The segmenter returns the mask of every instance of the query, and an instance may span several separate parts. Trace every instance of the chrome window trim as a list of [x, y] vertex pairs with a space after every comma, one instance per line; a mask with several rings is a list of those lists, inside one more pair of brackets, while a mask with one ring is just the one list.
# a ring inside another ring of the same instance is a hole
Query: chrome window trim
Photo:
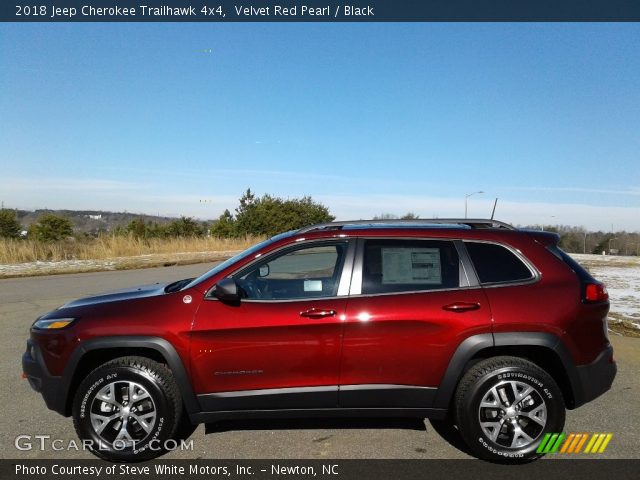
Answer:
[[[458, 252], [461, 270], [460, 273], [460, 287], [471, 286], [475, 287], [479, 286], [479, 282], [475, 270], [472, 265], [471, 260], [465, 247], [461, 240], [454, 240], [454, 244]], [[464, 280], [466, 280], [466, 285], [464, 284]]]
[[478, 286], [474, 286], [458, 287], [437, 289], [423, 290], [417, 290], [394, 292], [373, 293], [369, 294], [362, 294], [362, 293], [348, 296], [351, 298], [357, 298], [374, 297], [394, 295], [421, 294], [436, 294], [441, 292], [462, 291], [473, 290], [482, 288], [479, 284]]
[[355, 252], [355, 260], [353, 266], [353, 271], [351, 279], [351, 283], [349, 292], [349, 296], [353, 296], [360, 295], [362, 290], [362, 278], [363, 266], [364, 246], [366, 238], [357, 237], [357, 240]]
[[[531, 285], [529, 284], [537, 283], [542, 278], [542, 274], [524, 255], [520, 250], [506, 244], [496, 241], [469, 239], [464, 239], [461, 243], [463, 244], [466, 254], [470, 260], [470, 264], [472, 268], [480, 286], [484, 288], [492, 288], [508, 286]], [[517, 280], [481, 283], [470, 255], [466, 249], [466, 243], [482, 243], [496, 245], [506, 249], [515, 255], [526, 267], [530, 272], [532, 276], [530, 278]]]

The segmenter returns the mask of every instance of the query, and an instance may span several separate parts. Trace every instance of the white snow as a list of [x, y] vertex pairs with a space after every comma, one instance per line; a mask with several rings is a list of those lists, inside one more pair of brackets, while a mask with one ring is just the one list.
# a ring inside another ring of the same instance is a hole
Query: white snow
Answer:
[[591, 255], [576, 254], [571, 256], [588, 269], [595, 278], [605, 284], [610, 296], [610, 312], [623, 317], [640, 328], [640, 258], [634, 257]]

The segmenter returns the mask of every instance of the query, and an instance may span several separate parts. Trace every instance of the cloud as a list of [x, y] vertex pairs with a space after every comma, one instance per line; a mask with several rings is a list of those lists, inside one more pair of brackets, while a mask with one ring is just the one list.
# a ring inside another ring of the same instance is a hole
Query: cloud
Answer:
[[[516, 225], [564, 225], [583, 226], [589, 229], [608, 231], [612, 228], [616, 230], [640, 231], [640, 207], [622, 207], [596, 206], [576, 203], [520, 202], [498, 200], [495, 218]], [[317, 199], [329, 207], [338, 220], [365, 219], [384, 213], [391, 213], [399, 215], [409, 212], [417, 213], [421, 218], [460, 218], [464, 216], [464, 198], [459, 199], [404, 195], [383, 195], [368, 194], [359, 196], [317, 196]], [[475, 198], [467, 204], [469, 209], [468, 218], [490, 218], [494, 201]]]
[[621, 187], [618, 189], [612, 187], [606, 188], [597, 188], [575, 187], [568, 186], [554, 187], [537, 187], [502, 187], [503, 189], [508, 190], [526, 191], [554, 192], [563, 192], [586, 193], [608, 194], [617, 195], [640, 196], [640, 187]]
[[211, 195], [210, 191], [200, 194], [193, 192], [183, 194], [160, 187], [153, 183], [118, 181], [98, 179], [63, 179], [57, 178], [42, 179], [7, 178], [0, 180], [0, 196], [7, 207], [32, 210], [45, 208], [62, 209], [124, 211], [172, 216], [186, 215], [206, 219], [216, 218], [227, 208], [234, 209], [237, 202], [237, 196], [223, 195]]
[[127, 182], [99, 179], [80, 179], [58, 178], [35, 178], [31, 179], [19, 178], [4, 178], [0, 180], [0, 189], [4, 192], [10, 193], [48, 191], [83, 192], [91, 193], [96, 191], [111, 192], [119, 192], [125, 190], [138, 191], [142, 188], [150, 188], [150, 185], [131, 182]]
[[[216, 219], [225, 209], [234, 210], [243, 188], [229, 193], [230, 186], [224, 182], [179, 182], [170, 187], [146, 180], [139, 182], [96, 179], [67, 179], [45, 178], [41, 179], [5, 178], [0, 180], [0, 195], [6, 206], [13, 208], [35, 209], [40, 208], [110, 210], [177, 216], [184, 215], [204, 219]], [[590, 205], [578, 202], [552, 202], [547, 195], [547, 201], [509, 201], [503, 198], [498, 203], [495, 218], [517, 225], [571, 225], [606, 231], [617, 230], [640, 231], [640, 207]], [[353, 183], [348, 191], [362, 191], [359, 195], [323, 194], [309, 192], [314, 199], [329, 207], [330, 211], [340, 220], [365, 219], [384, 213], [403, 214], [411, 211], [423, 218], [464, 217], [464, 197], [457, 198], [438, 196], [432, 192], [430, 196], [406, 193], [368, 193], [380, 191], [373, 182], [363, 189], [361, 179], [356, 187]], [[474, 195], [468, 202], [469, 217], [489, 218], [493, 207], [493, 199]], [[311, 177], [328, 181], [332, 177], [289, 172], [288, 179]], [[290, 188], [276, 188], [275, 182], [269, 182], [271, 194], [282, 195], [282, 191], [290, 191], [292, 196], [301, 196]], [[592, 190], [578, 187], [551, 187], [583, 192]], [[640, 190], [636, 186], [625, 189], [629, 195], [637, 195]], [[278, 172], [260, 172], [280, 179]], [[225, 175], [238, 171], [225, 169]]]

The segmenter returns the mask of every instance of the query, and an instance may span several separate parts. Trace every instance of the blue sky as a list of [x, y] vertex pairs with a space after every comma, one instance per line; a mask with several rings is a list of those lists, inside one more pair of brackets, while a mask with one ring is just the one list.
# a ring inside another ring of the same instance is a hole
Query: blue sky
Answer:
[[465, 193], [484, 191], [469, 198], [469, 216], [489, 216], [494, 198], [499, 197], [496, 217], [517, 224], [573, 224], [595, 229], [640, 229], [640, 24], [172, 24], [2, 24], [0, 30], [0, 199], [8, 207], [125, 210], [133, 212], [215, 218], [226, 208], [233, 209], [244, 189], [287, 197], [309, 195], [326, 204], [339, 219], [369, 218], [377, 214], [414, 212], [423, 217], [463, 216]]

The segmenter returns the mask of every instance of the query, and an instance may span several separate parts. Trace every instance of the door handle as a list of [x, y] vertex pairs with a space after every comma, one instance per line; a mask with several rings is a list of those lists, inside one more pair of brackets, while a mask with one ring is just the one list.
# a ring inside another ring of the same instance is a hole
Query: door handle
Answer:
[[481, 307], [479, 303], [463, 302], [454, 302], [456, 303], [449, 304], [442, 307], [445, 310], [450, 311], [456, 313], [463, 313], [469, 311], [477, 310]]
[[335, 316], [336, 314], [336, 310], [324, 309], [319, 309], [311, 308], [311, 309], [301, 312], [299, 316], [314, 319], [318, 319], [326, 317]]

